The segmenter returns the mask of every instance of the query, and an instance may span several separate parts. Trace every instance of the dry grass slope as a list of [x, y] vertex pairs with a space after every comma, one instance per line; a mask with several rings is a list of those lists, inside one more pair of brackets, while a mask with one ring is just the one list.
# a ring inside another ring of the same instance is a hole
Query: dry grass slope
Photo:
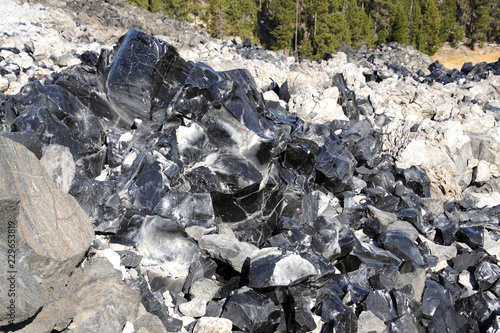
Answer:
[[464, 62], [471, 62], [474, 64], [485, 61], [486, 62], [494, 62], [500, 59], [500, 45], [491, 44], [485, 45], [481, 48], [477, 46], [474, 51], [463, 45], [461, 45], [457, 48], [452, 48], [449, 44], [445, 44], [431, 57], [434, 61], [439, 60], [446, 68], [451, 69], [455, 68], [460, 70]]

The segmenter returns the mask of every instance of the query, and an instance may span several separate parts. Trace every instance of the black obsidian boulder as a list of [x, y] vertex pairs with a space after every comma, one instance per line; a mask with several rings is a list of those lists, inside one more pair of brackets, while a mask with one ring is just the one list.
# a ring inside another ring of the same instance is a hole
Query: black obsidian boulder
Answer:
[[247, 332], [273, 332], [279, 324], [280, 312], [272, 300], [258, 293], [247, 287], [244, 287], [237, 290], [227, 299], [220, 317], [229, 319], [233, 322], [233, 326], [242, 331]]
[[357, 102], [355, 95], [355, 92], [348, 88], [346, 84], [345, 80], [342, 74], [335, 74], [333, 77], [333, 86], [336, 86], [339, 90], [340, 94], [339, 103], [342, 106], [344, 113], [350, 120], [355, 121], [359, 120], [359, 112]]
[[114, 181], [103, 181], [89, 180], [85, 179], [80, 181], [74, 182], [69, 192], [75, 198], [91, 219], [94, 227], [94, 232], [113, 233], [117, 231], [124, 217], [126, 210], [121, 204], [119, 196], [115, 193], [115, 185]]
[[97, 152], [103, 143], [102, 127], [97, 117], [74, 96], [64, 88], [55, 85], [43, 86], [36, 81], [24, 87], [20, 93], [9, 99], [5, 106], [5, 110], [8, 120], [16, 131], [33, 131], [44, 145], [54, 143], [68, 147], [75, 158], [80, 157]]
[[423, 258], [414, 242], [409, 238], [401, 231], [397, 230], [393, 231], [386, 231], [382, 232], [378, 239], [379, 242], [382, 247], [387, 250], [404, 260], [408, 261], [412, 261], [416, 264], [422, 266], [425, 264]]

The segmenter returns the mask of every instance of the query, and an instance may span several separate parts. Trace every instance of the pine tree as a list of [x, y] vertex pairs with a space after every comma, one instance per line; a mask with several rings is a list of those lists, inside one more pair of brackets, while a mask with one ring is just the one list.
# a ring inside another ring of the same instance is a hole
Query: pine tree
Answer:
[[410, 29], [411, 43], [415, 48], [421, 52], [425, 52], [425, 37], [423, 29], [423, 23], [421, 11], [420, 0], [414, 0], [412, 4], [411, 18], [410, 23]]
[[439, 47], [441, 43], [440, 36], [440, 22], [439, 13], [436, 5], [435, 0], [427, 0], [425, 6], [425, 10], [423, 20], [423, 31], [426, 37], [426, 41], [425, 52], [431, 55], [435, 53]]
[[235, 31], [234, 35], [238, 35], [243, 39], [249, 38], [254, 39], [256, 35], [257, 23], [257, 19], [258, 9], [256, 5], [253, 0], [242, 0], [233, 2], [237, 3], [239, 8], [236, 12], [238, 13], [237, 20], [235, 23]]
[[315, 34], [312, 39], [314, 53], [316, 58], [321, 58], [325, 52], [334, 52], [351, 36], [341, 36], [341, 33], [349, 33], [348, 25], [342, 12], [342, 4], [337, 0], [332, 1], [324, 0], [317, 0], [315, 4], [316, 5], [315, 12], [316, 21], [315, 22]]
[[373, 18], [375, 22], [375, 28], [377, 35], [377, 44], [381, 44], [386, 42], [390, 34], [391, 28], [391, 15], [394, 11], [393, 9], [394, 5], [391, 0], [370, 0], [367, 5], [368, 11]]
[[349, 25], [349, 29], [351, 37], [351, 46], [360, 46], [364, 44], [370, 47], [374, 46], [373, 45], [374, 39], [374, 30], [373, 21], [367, 14], [363, 8], [358, 5], [356, 0], [349, 0], [347, 3], [347, 21]]
[[299, 58], [315, 59], [314, 58], [314, 56], [312, 44], [310, 36], [305, 33], [303, 29], [302, 31], [302, 38], [300, 42], [299, 51]]
[[203, 9], [202, 5], [201, 0], [190, 0], [188, 4], [188, 8], [189, 12], [193, 15], [193, 19], [195, 26], [198, 26], [200, 16], [202, 15]]
[[228, 6], [226, 0], [209, 0], [208, 2], [209, 6], [206, 15], [204, 16], [204, 20], [207, 25], [207, 29], [211, 36], [217, 38], [221, 38], [228, 35], [228, 29], [226, 13]]
[[163, 3], [159, 0], [149, 0], [149, 3], [148, 10], [155, 13], [163, 11]]
[[408, 44], [409, 40], [409, 26], [408, 17], [405, 9], [402, 3], [399, 1], [396, 6], [394, 15], [393, 19], [393, 23], [390, 36], [392, 41], [402, 44]]
[[273, 29], [271, 32], [272, 38], [271, 47], [276, 50], [286, 50], [287, 54], [291, 54], [292, 48], [292, 44], [294, 36], [296, 8], [296, 4], [295, 0], [275, 0], [270, 3], [271, 21]]
[[495, 29], [498, 29], [499, 21], [500, 17], [498, 17], [498, 1], [490, 0], [477, 0], [475, 13], [476, 21], [474, 35], [477, 40], [482, 43], [488, 41], [495, 41], [494, 34]]
[[463, 39], [464, 35], [463, 29], [461, 27], [457, 16], [459, 11], [457, 0], [445, 0], [440, 8], [441, 24], [441, 31], [442, 41], [445, 42], [445, 41], [450, 42], [453, 46], [457, 46], [459, 42]]

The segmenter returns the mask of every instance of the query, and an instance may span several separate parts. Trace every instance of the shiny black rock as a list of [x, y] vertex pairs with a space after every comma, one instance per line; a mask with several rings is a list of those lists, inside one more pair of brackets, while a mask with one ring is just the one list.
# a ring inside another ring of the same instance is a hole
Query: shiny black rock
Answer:
[[418, 265], [424, 265], [424, 261], [422, 256], [420, 253], [416, 244], [401, 231], [397, 230], [392, 231], [385, 231], [381, 233], [378, 240], [381, 246], [385, 249], [389, 251], [402, 259], [408, 261], [412, 261]]
[[273, 332], [279, 324], [280, 316], [280, 312], [272, 300], [259, 293], [247, 287], [242, 287], [229, 296], [224, 306], [221, 317], [230, 319], [235, 327], [244, 332]]

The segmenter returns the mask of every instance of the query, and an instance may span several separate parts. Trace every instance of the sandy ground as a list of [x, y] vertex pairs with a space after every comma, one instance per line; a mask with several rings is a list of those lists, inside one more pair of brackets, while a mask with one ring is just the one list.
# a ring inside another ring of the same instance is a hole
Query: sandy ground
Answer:
[[463, 45], [461, 45], [456, 49], [447, 44], [446, 44], [438, 50], [435, 55], [430, 57], [434, 60], [439, 60], [446, 68], [451, 69], [455, 68], [460, 70], [464, 62], [471, 62], [474, 64], [485, 61], [486, 62], [494, 62], [500, 60], [500, 45], [490, 44], [485, 44], [482, 48], [476, 47], [474, 51]]

